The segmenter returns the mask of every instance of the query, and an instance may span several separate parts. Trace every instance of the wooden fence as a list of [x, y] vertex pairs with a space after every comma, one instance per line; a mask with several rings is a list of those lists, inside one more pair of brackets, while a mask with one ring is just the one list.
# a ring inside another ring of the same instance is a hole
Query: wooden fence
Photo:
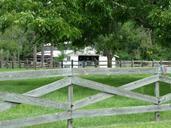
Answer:
[[[36, 65], [31, 58], [31, 60], [19, 61], [1, 61], [0, 59], [0, 68], [24, 68], [28, 69], [33, 68], [31, 69], [42, 68], [67, 68], [72, 67], [76, 68], [89, 67], [107, 67], [107, 61], [97, 61], [93, 62], [93, 61], [90, 63], [86, 61], [54, 61], [52, 66], [50, 62], [45, 62], [42, 64], [41, 62], [37, 62]], [[171, 66], [171, 61], [154, 61], [136, 60], [115, 60], [117, 61], [112, 61], [112, 66], [115, 67], [156, 67], [160, 65], [164, 65]]]
[[[54, 122], [63, 120], [67, 120], [67, 128], [73, 128], [73, 120], [77, 118], [93, 117], [118, 115], [131, 114], [151, 112], [155, 112], [156, 120], [159, 120], [160, 115], [159, 111], [166, 111], [171, 110], [171, 103], [163, 104], [171, 100], [171, 93], [164, 96], [160, 96], [159, 87], [159, 81], [165, 82], [171, 84], [171, 78], [163, 74], [170, 73], [170, 68], [161, 67], [163, 68], [124, 68], [108, 69], [96, 68], [88, 69], [84, 68], [76, 69], [62, 69], [48, 70], [26, 71], [10, 72], [6, 72], [0, 73], [0, 81], [8, 80], [25, 79], [40, 78], [49, 77], [64, 76], [64, 78], [49, 84], [22, 94], [10, 93], [4, 92], [0, 92], [0, 98], [2, 102], [0, 104], [0, 112], [4, 111], [16, 106], [18, 104], [27, 104], [40, 106], [58, 109], [64, 110], [64, 112], [51, 114], [41, 115], [41, 116], [3, 121], [0, 122], [0, 128], [15, 128], [35, 125]], [[114, 87], [100, 83], [85, 79], [79, 77], [79, 75], [88, 75], [90, 74], [104, 74], [108, 75], [129, 74], [151, 74], [151, 76], [146, 78], [142, 79], [123, 85], [119, 87]], [[81, 108], [86, 106], [106, 99], [111, 97], [117, 95], [139, 100], [151, 103], [151, 105], [137, 106], [132, 107], [108, 108], [103, 109], [83, 110], [78, 110]], [[39, 98], [42, 96], [62, 88], [68, 87], [68, 101], [65, 103], [57, 102], [45, 99]], [[101, 92], [95, 95], [87, 97], [73, 103], [73, 86], [79, 86], [97, 90]], [[151, 96], [131, 91], [141, 87], [146, 86], [154, 82], [155, 88], [155, 96]]]

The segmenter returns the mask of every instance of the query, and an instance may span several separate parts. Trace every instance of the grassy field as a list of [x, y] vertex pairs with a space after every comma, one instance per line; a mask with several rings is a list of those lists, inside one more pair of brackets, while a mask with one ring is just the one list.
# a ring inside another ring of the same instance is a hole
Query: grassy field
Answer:
[[[148, 128], [171, 128], [171, 111], [166, 112], [161, 112], [161, 122], [154, 122], [154, 113], [135, 114], [131, 115], [114, 116], [106, 117], [87, 118], [75, 119], [74, 124], [75, 128]], [[4, 81], [0, 82], [0, 91], [6, 91], [10, 92], [23, 93], [33, 89], [47, 84], [48, 83], [55, 81], [62, 78], [57, 78], [35, 79], [31, 80], [9, 81]], [[17, 106], [7, 111], [0, 113], [0, 120], [14, 119], [19, 118], [35, 116], [39, 115], [52, 113], [59, 112], [59, 110], [33, 106], [27, 105], [17, 105]], [[86, 107], [82, 109], [90, 109], [105, 108], [114, 107], [133, 106], [144, 105], [148, 104], [148, 103], [119, 96], [115, 96], [108, 99]], [[148, 76], [146, 75], [123, 75], [121, 76], [82, 76], [84, 78], [99, 82], [110, 85], [115, 87], [143, 78]], [[74, 86], [74, 99], [75, 101], [91, 95], [97, 94], [99, 91], [92, 90], [85, 88]], [[64, 88], [44, 96], [42, 97], [56, 101], [67, 101], [67, 88]], [[66, 128], [66, 121], [54, 122], [56, 123], [45, 124], [29, 127], [32, 128]], [[153, 95], [154, 84], [140, 88], [134, 91], [150, 95]], [[161, 95], [166, 94], [171, 91], [171, 87], [169, 84], [167, 87], [165, 83], [160, 83], [161, 91]]]

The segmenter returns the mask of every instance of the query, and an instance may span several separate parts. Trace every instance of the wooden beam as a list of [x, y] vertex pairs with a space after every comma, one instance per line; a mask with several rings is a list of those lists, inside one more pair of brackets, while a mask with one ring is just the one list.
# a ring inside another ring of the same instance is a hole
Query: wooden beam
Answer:
[[43, 99], [37, 98], [26, 96], [20, 94], [12, 93], [0, 92], [0, 98], [1, 100], [10, 102], [15, 103], [21, 103], [26, 104], [39, 106], [43, 107], [47, 107], [60, 109], [67, 110], [69, 108], [69, 104], [65, 103], [59, 103], [54, 101]]
[[119, 87], [120, 89], [131, 90], [132, 90], [145, 86], [155, 82], [159, 81], [159, 75], [155, 75], [142, 79], [129, 83]]
[[165, 95], [160, 98], [160, 102], [161, 104], [166, 102], [171, 101], [171, 93], [170, 93], [166, 95]]
[[165, 73], [171, 73], [171, 67], [165, 67], [164, 71], [165, 69]]
[[78, 118], [94, 117], [105, 116], [123, 115], [133, 114], [151, 112], [160, 111], [164, 111], [171, 110], [171, 104], [166, 104], [158, 106], [154, 105], [142, 106], [126, 107], [114, 108], [98, 109], [92, 110], [87, 110], [73, 111], [71, 116], [71, 113], [65, 112], [57, 114], [49, 114], [41, 116], [29, 118], [19, 119], [15, 119], [11, 120], [3, 121], [0, 122], [0, 128], [14, 128], [30, 126], [42, 124], [47, 123], [51, 123], [57, 121], [65, 120], [73, 118], [73, 119]]
[[114, 108], [102, 109], [90, 110], [86, 110], [74, 111], [72, 117], [74, 118], [78, 118], [93, 117], [106, 116], [123, 115], [131, 114], [144, 113], [149, 112], [164, 111], [171, 110], [171, 104], [167, 104], [163, 105], [157, 106], [156, 105], [140, 106], [128, 107]]
[[66, 87], [71, 84], [71, 78], [67, 77], [66, 78], [59, 80], [49, 84], [36, 89], [32, 90], [28, 92], [24, 93], [24, 95], [36, 97], [39, 97], [47, 94], [60, 89]]
[[15, 104], [7, 102], [0, 101], [0, 112], [7, 110], [14, 106], [15, 106]]
[[164, 76], [160, 76], [159, 80], [162, 82], [164, 82], [170, 84], [171, 84], [171, 77]]
[[0, 128], [16, 128], [30, 126], [42, 124], [56, 122], [56, 121], [67, 120], [67, 119], [72, 117], [71, 116], [68, 112], [62, 112], [64, 113], [54, 114], [49, 114], [36, 117], [27, 118], [19, 119], [15, 119], [11, 120], [3, 121], [0, 122]]
[[[72, 74], [72, 73], [71, 69], [70, 69], [64, 68], [66, 69], [57, 69], [39, 70], [35, 70], [23, 71], [5, 72], [1, 72], [0, 75], [0, 81], [9, 80], [13, 80], [28, 79], [45, 78], [51, 77], [64, 76], [71, 76]], [[75, 68], [77, 69], [73, 69], [73, 75], [82, 75], [93, 74], [110, 75], [127, 74], [156, 74], [158, 72], [158, 68], [86, 68]]]
[[16, 80], [29, 79], [44, 78], [52, 77], [63, 76], [70, 76], [71, 74], [71, 69], [49, 69], [47, 70], [36, 70], [22, 71], [6, 72], [0, 72], [0, 81], [9, 80]]
[[107, 93], [111, 94], [115, 94], [126, 97], [140, 100], [152, 103], [158, 103], [158, 99], [154, 97], [146, 95], [141, 94], [134, 92], [128, 91], [123, 89], [119, 89], [115, 87], [113, 87], [103, 84], [88, 80], [82, 79], [83, 78], [73, 77], [72, 83], [80, 86], [85, 87], [92, 89], [93, 89]]
[[[62, 88], [67, 86], [71, 84], [71, 78], [67, 77], [63, 79], [62, 79], [46, 85], [36, 89], [30, 91], [23, 94], [23, 95], [35, 97], [39, 97], [54, 91]], [[16, 105], [14, 104], [16, 103], [2, 102], [4, 103], [0, 103], [0, 112], [3, 111], [7, 110]]]
[[91, 96], [85, 98], [77, 101], [75, 103], [74, 101], [73, 110], [77, 110], [78, 109], [86, 106], [100, 101], [104, 100], [113, 96], [113, 94], [102, 93], [98, 93], [98, 94]]
[[[73, 109], [75, 110], [88, 105], [104, 100], [108, 98], [110, 98], [114, 95], [112, 94], [102, 93], [98, 93], [98, 94], [88, 97], [85, 98], [75, 102], [74, 105]], [[141, 87], [155, 82], [159, 80], [159, 76], [157, 75], [153, 75], [155, 76], [152, 76], [139, 80], [129, 83], [119, 87], [118, 88], [126, 90], [133, 90]]]
[[78, 68], [73, 70], [73, 74], [76, 75], [88, 75], [93, 74], [108, 75], [114, 75], [129, 74], [157, 74], [158, 72], [158, 68], [150, 67], [152, 68], [144, 68], [140, 67], [142, 68]]

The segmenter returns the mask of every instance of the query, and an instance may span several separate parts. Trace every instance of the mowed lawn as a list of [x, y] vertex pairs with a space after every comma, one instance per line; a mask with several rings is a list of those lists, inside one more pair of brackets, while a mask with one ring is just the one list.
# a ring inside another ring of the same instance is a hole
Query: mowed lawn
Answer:
[[[77, 128], [171, 128], [171, 110], [166, 112], [161, 112], [161, 121], [157, 123], [154, 120], [154, 113], [135, 114], [129, 115], [114, 116], [106, 117], [82, 118], [78, 119], [74, 119], [74, 127]], [[39, 87], [55, 81], [61, 79], [61, 77], [56, 78], [36, 79], [29, 80], [9, 81], [0, 81], [0, 91], [23, 93]], [[58, 112], [62, 112], [59, 110], [28, 105], [23, 105], [18, 105], [9, 110], [4, 112], [0, 112], [0, 120], [6, 120], [20, 118], [29, 117]], [[120, 107], [146, 105], [150, 103], [123, 97], [119, 96], [114, 96], [108, 99], [86, 107], [81, 109], [96, 109], [101, 108]], [[106, 76], [93, 76], [81, 76], [84, 78], [88, 79], [113, 86], [117, 87], [130, 82], [143, 78], [148, 77], [148, 75], [138, 75]], [[93, 90], [76, 86], [74, 86], [74, 101], [99, 93], [98, 91]], [[56, 101], [60, 101], [64, 102], [67, 101], [67, 88], [64, 88], [44, 96], [42, 97]], [[66, 128], [66, 121], [60, 121], [54, 123], [38, 125], [36, 126], [32, 126], [29, 128]], [[134, 91], [150, 95], [154, 95], [154, 84], [152, 84], [147, 86], [140, 88]], [[160, 83], [161, 96], [171, 92], [171, 86], [164, 83]]]

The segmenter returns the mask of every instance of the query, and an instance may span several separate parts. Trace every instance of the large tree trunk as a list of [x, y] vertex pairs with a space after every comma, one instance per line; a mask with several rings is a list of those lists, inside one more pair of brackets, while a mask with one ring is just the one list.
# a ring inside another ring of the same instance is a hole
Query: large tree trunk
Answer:
[[33, 65], [36, 70], [37, 60], [37, 47], [34, 43], [33, 50]]
[[50, 54], [50, 68], [53, 68], [53, 45], [51, 43], [51, 47], [50, 51], [51, 49]]
[[41, 66], [43, 69], [44, 65], [44, 44], [42, 44], [41, 49]]
[[112, 68], [112, 62], [113, 54], [112, 53], [108, 53], [107, 56], [107, 64], [108, 68]]

